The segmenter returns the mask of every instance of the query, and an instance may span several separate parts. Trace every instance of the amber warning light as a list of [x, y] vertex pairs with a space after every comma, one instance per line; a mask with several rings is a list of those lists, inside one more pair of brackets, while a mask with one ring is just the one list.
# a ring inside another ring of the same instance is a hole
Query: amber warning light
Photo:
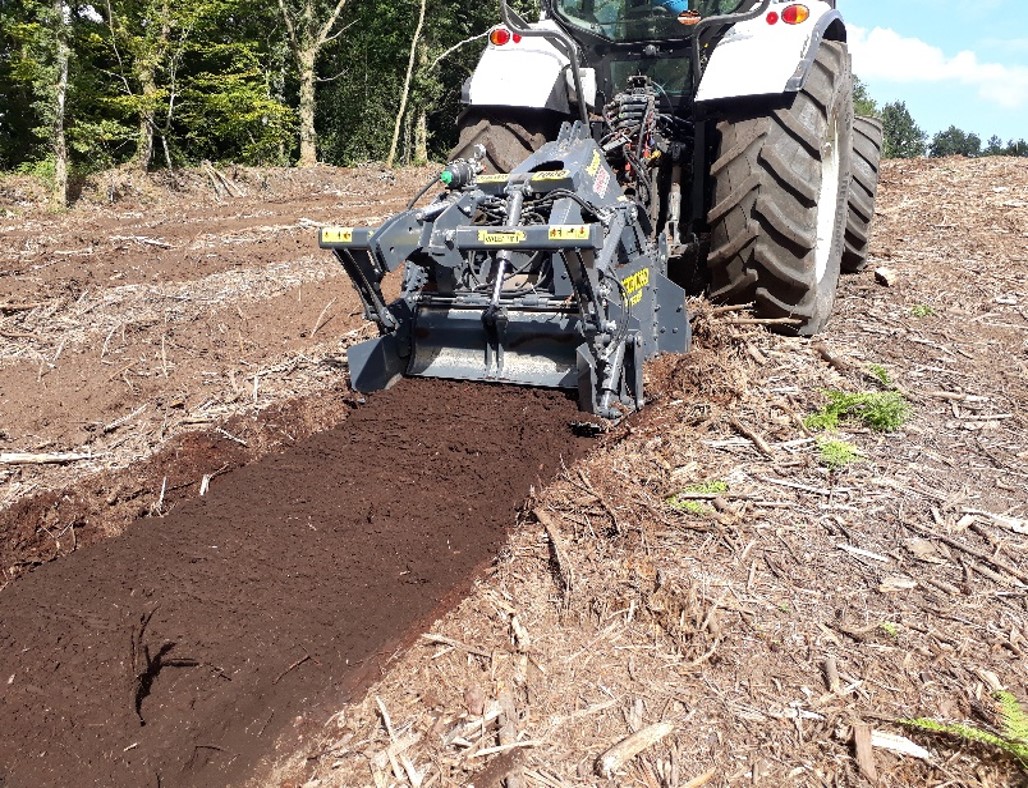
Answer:
[[497, 27], [492, 30], [489, 35], [489, 39], [490, 43], [496, 46], [502, 46], [512, 41], [517, 44], [522, 40], [522, 36], [516, 33], [512, 33], [504, 27]]
[[769, 25], [774, 25], [780, 20], [785, 23], [791, 25], [796, 25], [801, 24], [809, 18], [810, 14], [808, 6], [800, 4], [794, 4], [786, 7], [780, 12], [772, 11], [766, 15], [766, 20]]

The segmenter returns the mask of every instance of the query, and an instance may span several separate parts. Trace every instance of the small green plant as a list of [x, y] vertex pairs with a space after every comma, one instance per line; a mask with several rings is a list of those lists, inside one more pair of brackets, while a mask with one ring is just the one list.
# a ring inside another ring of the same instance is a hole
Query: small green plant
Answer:
[[1028, 774], [1028, 717], [1018, 701], [1011, 693], [1004, 691], [997, 691], [992, 695], [995, 700], [998, 723], [995, 729], [991, 730], [970, 724], [952, 723], [943, 723], [932, 719], [922, 718], [898, 720], [903, 725], [930, 733], [947, 735], [993, 747], [1015, 758], [1023, 770]]
[[894, 385], [890, 377], [887, 369], [883, 366], [879, 364], [872, 364], [869, 368], [870, 374], [878, 380], [885, 389], [893, 389]]
[[879, 628], [889, 636], [892, 638], [898, 638], [899, 634], [899, 625], [890, 621], [884, 621], [879, 624]]
[[916, 304], [911, 310], [912, 315], [917, 318], [922, 318], [931, 316], [935, 314], [935, 310], [930, 306], [926, 304]]
[[872, 429], [884, 432], [894, 431], [905, 422], [909, 415], [909, 405], [900, 393], [895, 391], [850, 393], [837, 390], [828, 390], [823, 392], [829, 401], [818, 411], [806, 417], [803, 422], [807, 428], [813, 430], [828, 430], [837, 429], [842, 418], [856, 418]]
[[17, 166], [16, 170], [17, 174], [32, 176], [46, 183], [52, 183], [55, 173], [55, 162], [48, 158], [39, 160], [23, 162]]
[[846, 441], [835, 439], [819, 438], [817, 442], [820, 462], [828, 468], [835, 470], [860, 460], [862, 456], [855, 446]]
[[692, 485], [669, 499], [669, 503], [676, 509], [699, 515], [707, 515], [711, 509], [701, 501], [683, 496], [690, 494], [712, 495], [727, 492], [729, 486], [722, 480], [710, 480], [699, 484]]

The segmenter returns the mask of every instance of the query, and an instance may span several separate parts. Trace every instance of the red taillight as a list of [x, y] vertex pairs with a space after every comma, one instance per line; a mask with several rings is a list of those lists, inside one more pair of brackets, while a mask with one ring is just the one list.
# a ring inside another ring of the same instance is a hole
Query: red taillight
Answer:
[[496, 46], [502, 46], [512, 41], [517, 44], [522, 40], [522, 36], [516, 32], [512, 35], [510, 31], [502, 27], [497, 27], [492, 30], [489, 35], [489, 39], [490, 43]]
[[777, 23], [779, 19], [777, 12], [771, 10], [766, 17], [766, 21], [769, 25], [773, 25]]
[[801, 24], [809, 18], [810, 14], [808, 7], [800, 4], [795, 4], [787, 7], [783, 10], [781, 16], [783, 21], [787, 24], [794, 25]]

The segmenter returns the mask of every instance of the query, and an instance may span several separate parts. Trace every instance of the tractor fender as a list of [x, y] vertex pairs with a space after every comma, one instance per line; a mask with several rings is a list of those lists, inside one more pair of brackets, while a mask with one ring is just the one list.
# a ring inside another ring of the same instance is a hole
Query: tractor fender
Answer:
[[[696, 102], [715, 102], [720, 100], [745, 97], [779, 95], [798, 91], [803, 87], [822, 40], [846, 41], [846, 33], [841, 14], [822, 0], [806, 3], [810, 16], [805, 22], [795, 25], [787, 24], [780, 19], [774, 24], [769, 24], [766, 15], [735, 24], [716, 46], [703, 73], [696, 97]], [[788, 0], [777, 0], [771, 7], [769, 13], [780, 13]]]
[[[575, 99], [573, 81], [568, 58], [544, 37], [526, 36], [517, 41], [511, 40], [501, 46], [488, 43], [474, 72], [462, 86], [462, 103], [473, 106], [506, 107], [544, 109], [571, 114], [571, 101]], [[594, 69], [581, 68], [582, 89], [588, 106], [592, 107], [595, 101], [596, 85]], [[550, 19], [529, 25], [534, 29], [559, 29]]]

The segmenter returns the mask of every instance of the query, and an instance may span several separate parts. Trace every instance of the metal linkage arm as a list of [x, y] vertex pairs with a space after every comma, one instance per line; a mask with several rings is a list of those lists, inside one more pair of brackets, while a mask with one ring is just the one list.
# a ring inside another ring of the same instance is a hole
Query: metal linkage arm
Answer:
[[363, 304], [365, 318], [378, 324], [380, 332], [384, 334], [396, 331], [400, 323], [389, 309], [381, 290], [381, 283], [385, 274], [384, 268], [376, 259], [370, 248], [371, 239], [375, 232], [373, 228], [322, 227], [319, 233], [319, 247], [332, 250], [356, 288]]

